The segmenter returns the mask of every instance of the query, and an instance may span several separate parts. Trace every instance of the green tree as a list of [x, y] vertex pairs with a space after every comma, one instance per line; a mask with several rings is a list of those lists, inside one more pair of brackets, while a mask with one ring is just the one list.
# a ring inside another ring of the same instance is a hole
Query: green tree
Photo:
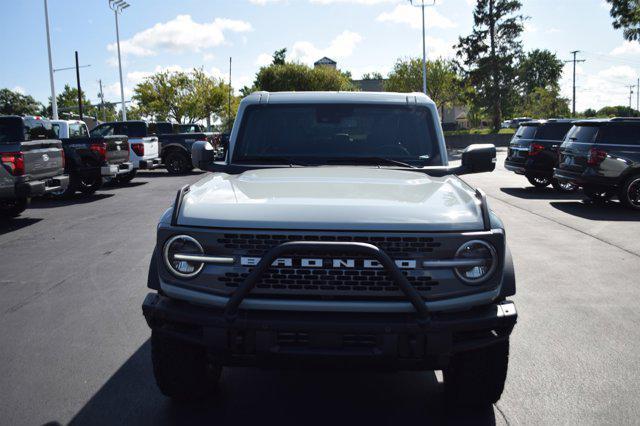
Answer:
[[287, 63], [283, 64], [273, 64], [259, 69], [254, 84], [255, 90], [280, 91], [322, 91], [355, 90], [350, 78], [346, 74], [334, 69], [326, 67], [312, 68], [300, 63]]
[[614, 19], [613, 24], [614, 28], [618, 29], [622, 28], [625, 39], [632, 41], [640, 41], [640, 2], [637, 0], [605, 0], [611, 5], [610, 16]]
[[604, 107], [597, 111], [597, 116], [602, 117], [638, 117], [639, 115], [638, 111], [627, 106], [623, 106], [619, 105], [620, 106], [608, 106]]
[[524, 95], [531, 93], [537, 88], [554, 89], [559, 87], [559, 81], [562, 75], [564, 64], [556, 55], [548, 50], [535, 49], [524, 55], [520, 61], [518, 68], [519, 81]]
[[284, 65], [286, 62], [286, 56], [287, 48], [281, 48], [283, 49], [276, 50], [273, 55], [273, 59], [272, 64], [275, 65]]
[[373, 72], [371, 73], [366, 73], [362, 75], [361, 79], [364, 80], [381, 80], [384, 78], [382, 74], [379, 72]]
[[582, 115], [586, 118], [596, 117], [597, 116], [597, 112], [595, 109], [589, 108], [582, 113]]
[[6, 88], [0, 89], [0, 115], [36, 115], [42, 113], [43, 105], [32, 97], [28, 95], [24, 95], [20, 93]]
[[527, 94], [524, 100], [521, 114], [533, 118], [555, 118], [568, 117], [571, 113], [569, 107], [569, 99], [561, 97], [558, 88], [549, 88], [537, 87]]
[[518, 13], [521, 7], [521, 2], [517, 0], [477, 0], [473, 15], [474, 19], [474, 27], [472, 32], [469, 36], [460, 38], [457, 47], [457, 56], [461, 58], [464, 69], [471, 83], [475, 89], [475, 102], [486, 110], [492, 118], [493, 128], [497, 130], [500, 126], [503, 114], [507, 114], [513, 109], [517, 95], [515, 91], [517, 76], [516, 62], [522, 51], [522, 44], [520, 37], [523, 30], [523, 23], [524, 17]]
[[[436, 104], [440, 108], [441, 116], [443, 115], [444, 109], [464, 102], [464, 87], [463, 80], [456, 70], [455, 64], [451, 61], [440, 59], [427, 62], [427, 91], [429, 96]], [[418, 92], [422, 91], [423, 84], [422, 75], [422, 60], [419, 58], [410, 58], [408, 59], [399, 59], [394, 66], [394, 69], [390, 72], [389, 77], [385, 84], [385, 90], [399, 92]]]

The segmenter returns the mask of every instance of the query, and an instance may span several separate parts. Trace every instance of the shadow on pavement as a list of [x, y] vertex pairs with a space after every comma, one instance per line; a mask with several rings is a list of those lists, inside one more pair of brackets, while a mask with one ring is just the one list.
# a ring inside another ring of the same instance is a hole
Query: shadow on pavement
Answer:
[[42, 220], [41, 218], [25, 218], [20, 217], [16, 218], [8, 219], [3, 219], [0, 223], [0, 235], [7, 234], [5, 233], [13, 232], [36, 223]]
[[634, 222], [640, 221], [640, 213], [627, 208], [618, 202], [611, 201], [604, 204], [593, 203], [589, 202], [550, 202], [551, 206], [566, 213], [589, 220], [606, 221], [616, 221], [621, 222], [625, 221]]
[[115, 196], [112, 194], [95, 193], [87, 196], [77, 193], [73, 198], [67, 199], [40, 198], [32, 200], [29, 208], [39, 209], [60, 207], [83, 204], [94, 202]]
[[105, 183], [101, 189], [102, 190], [109, 190], [116, 189], [131, 188], [141, 186], [147, 184], [147, 182], [145, 181], [138, 181], [134, 180], [134, 181], [126, 183], [119, 183], [111, 182]]
[[194, 404], [177, 404], [162, 396], [155, 386], [151, 368], [149, 340], [130, 357], [72, 419], [70, 425], [129, 424], [171, 425], [196, 424], [236, 425], [255, 424], [303, 425], [314, 424], [417, 424], [460, 424], [495, 425], [494, 408], [490, 406], [477, 412], [458, 412], [446, 413], [442, 407], [442, 389], [432, 372], [413, 372], [393, 373], [261, 370], [248, 368], [225, 369], [218, 392], [210, 401]]
[[159, 178], [189, 176], [197, 176], [206, 172], [198, 170], [197, 171], [193, 171], [183, 174], [177, 175], [173, 175], [169, 174], [166, 170], [159, 170], [157, 171], [139, 171], [136, 176], [142, 178]]
[[580, 192], [568, 193], [562, 193], [550, 187], [542, 188], [538, 188], [531, 186], [532, 187], [508, 188], [500, 188], [500, 191], [508, 195], [523, 199], [559, 200], [580, 200], [583, 196]]

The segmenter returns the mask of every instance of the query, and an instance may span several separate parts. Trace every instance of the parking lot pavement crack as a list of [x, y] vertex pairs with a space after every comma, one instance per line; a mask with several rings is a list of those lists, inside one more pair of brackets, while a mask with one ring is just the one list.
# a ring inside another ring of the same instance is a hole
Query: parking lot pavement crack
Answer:
[[67, 281], [67, 278], [62, 280], [45, 289], [37, 291], [23, 300], [7, 309], [4, 314], [10, 314], [15, 312], [19, 310], [30, 303], [36, 300], [43, 295], [48, 292], [52, 290]]
[[554, 223], [564, 227], [575, 231], [592, 238], [603, 243], [616, 248], [627, 253], [636, 257], [640, 257], [640, 254], [630, 250], [606, 240], [575, 227], [539, 213], [529, 210], [518, 205], [501, 198], [490, 195], [487, 195], [487, 197], [503, 203], [536, 216], [550, 221]]

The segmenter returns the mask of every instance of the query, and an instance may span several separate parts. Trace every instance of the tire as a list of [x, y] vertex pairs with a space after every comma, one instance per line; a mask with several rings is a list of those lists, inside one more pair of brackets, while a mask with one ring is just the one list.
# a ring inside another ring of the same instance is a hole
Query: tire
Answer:
[[620, 201], [627, 207], [640, 212], [640, 175], [636, 175], [629, 178], [625, 183], [620, 190], [619, 197]]
[[165, 167], [170, 174], [175, 175], [185, 174], [191, 171], [193, 167], [191, 163], [191, 159], [185, 153], [178, 151], [170, 151], [166, 156], [164, 160]]
[[598, 189], [587, 187], [583, 187], [583, 191], [587, 198], [591, 201], [595, 203], [605, 203], [611, 199], [614, 195], [610, 191], [606, 191]]
[[14, 218], [20, 215], [24, 211], [25, 211], [31, 199], [25, 198], [18, 198], [16, 199], [0, 199], [0, 217], [5, 218]]
[[121, 175], [116, 178], [116, 181], [120, 184], [127, 184], [131, 182], [133, 180], [137, 173], [137, 169], [133, 169], [131, 172]]
[[568, 182], [561, 182], [556, 179], [552, 179], [551, 183], [554, 189], [560, 192], [565, 193], [571, 193], [576, 192], [579, 188], [578, 186], [572, 183]]
[[453, 356], [449, 365], [443, 372], [446, 403], [451, 407], [481, 407], [490, 405], [498, 401], [503, 391], [507, 375], [509, 351], [509, 341], [507, 340], [485, 348], [460, 353]]
[[212, 393], [221, 374], [221, 367], [212, 365], [208, 362], [204, 348], [175, 339], [152, 331], [151, 342], [151, 352], [154, 376], [158, 387], [164, 395], [178, 401], [186, 402], [203, 399]]
[[548, 178], [543, 178], [531, 176], [525, 176], [528, 180], [534, 187], [541, 188], [547, 187], [548, 185], [552, 183], [552, 179]]

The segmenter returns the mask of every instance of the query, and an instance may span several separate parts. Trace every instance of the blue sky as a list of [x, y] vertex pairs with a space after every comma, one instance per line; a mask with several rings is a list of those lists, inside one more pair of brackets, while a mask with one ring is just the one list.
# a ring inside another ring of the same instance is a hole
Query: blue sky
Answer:
[[[339, 68], [351, 71], [355, 77], [370, 71], [388, 72], [397, 58], [421, 55], [420, 22], [419, 9], [409, 8], [407, 0], [129, 0], [131, 5], [120, 19], [126, 94], [146, 75], [156, 70], [201, 67], [211, 74], [227, 78], [229, 56], [233, 57], [233, 85], [237, 88], [250, 84], [260, 64], [267, 62], [275, 49], [287, 47], [292, 58], [308, 64], [325, 55], [337, 60]], [[563, 59], [569, 59], [571, 50], [582, 50], [581, 57], [588, 60], [578, 66], [578, 109], [614, 104], [628, 104], [629, 85], [634, 84], [640, 73], [640, 44], [624, 42], [621, 32], [613, 29], [605, 0], [524, 0], [523, 13], [529, 17], [523, 38], [526, 49], [545, 48], [555, 52]], [[97, 99], [98, 79], [102, 79], [106, 99], [116, 101], [119, 97], [117, 64], [113, 47], [115, 40], [114, 17], [105, 0], [49, 0], [54, 69], [74, 65], [74, 50], [78, 50], [81, 63], [92, 66], [81, 70], [83, 88], [93, 102]], [[45, 102], [50, 92], [48, 76], [43, 0], [3, 0], [0, 27], [4, 62], [0, 74], [0, 86], [23, 91]], [[473, 0], [438, 0], [438, 4], [428, 10], [427, 48], [429, 57], [450, 57], [455, 54], [451, 47], [459, 37], [471, 32]], [[56, 89], [60, 91], [65, 84], [75, 84], [75, 72], [61, 71], [55, 74]], [[563, 95], [571, 97], [571, 68], [567, 66], [562, 83]]]

